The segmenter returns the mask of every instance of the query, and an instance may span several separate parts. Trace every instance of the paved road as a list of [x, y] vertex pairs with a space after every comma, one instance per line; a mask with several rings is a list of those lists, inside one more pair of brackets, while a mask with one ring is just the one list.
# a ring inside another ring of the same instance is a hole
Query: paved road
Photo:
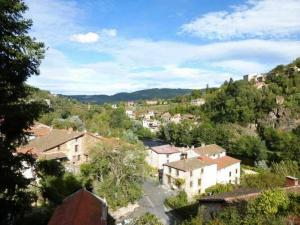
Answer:
[[173, 194], [175, 194], [175, 192], [166, 189], [161, 186], [156, 182], [152, 180], [146, 180], [144, 184], [144, 194], [143, 198], [139, 201], [139, 206], [133, 213], [128, 216], [132, 218], [142, 215], [147, 212], [149, 212], [157, 216], [165, 224], [172, 224], [172, 219], [174, 218], [169, 218], [169, 217], [165, 212], [164, 202], [165, 198]]

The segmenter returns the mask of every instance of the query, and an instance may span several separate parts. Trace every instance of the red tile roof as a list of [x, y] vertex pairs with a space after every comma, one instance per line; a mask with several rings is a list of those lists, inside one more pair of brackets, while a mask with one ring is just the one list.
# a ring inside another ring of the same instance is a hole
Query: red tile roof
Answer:
[[107, 207], [105, 203], [101, 199], [90, 192], [86, 190], [82, 189], [73, 194], [66, 198], [61, 205], [57, 207], [48, 224], [49, 225], [107, 225]]
[[36, 137], [41, 137], [47, 135], [51, 132], [51, 128], [49, 126], [39, 123], [36, 122], [32, 127], [29, 127], [31, 128], [27, 131]]
[[151, 147], [152, 150], [158, 154], [169, 154], [178, 153], [180, 152], [178, 147], [176, 147], [172, 145], [163, 145], [159, 146]]
[[219, 170], [227, 167], [234, 164], [242, 162], [240, 160], [233, 158], [229, 156], [224, 156], [213, 160], [217, 165], [217, 169]]

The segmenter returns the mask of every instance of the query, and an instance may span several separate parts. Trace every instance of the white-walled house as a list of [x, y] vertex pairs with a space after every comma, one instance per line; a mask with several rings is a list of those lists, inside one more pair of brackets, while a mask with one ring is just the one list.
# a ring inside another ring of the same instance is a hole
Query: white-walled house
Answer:
[[[200, 193], [204, 193], [207, 188], [217, 184], [225, 184], [230, 183], [235, 184], [239, 184], [240, 180], [240, 160], [227, 156], [226, 155], [226, 151], [218, 145], [212, 144], [214, 145], [208, 145], [186, 151], [187, 154], [179, 160], [163, 164], [163, 184], [170, 188], [180, 188], [185, 191], [188, 195], [190, 197]], [[177, 186], [178, 182], [178, 179], [185, 181], [180, 187]]]
[[170, 145], [166, 144], [168, 145], [163, 145], [159, 146], [151, 147], [147, 149], [147, 155], [146, 160], [148, 164], [154, 168], [157, 168], [158, 170], [163, 169], [163, 164], [171, 162], [180, 160], [181, 158], [182, 153], [181, 149], [172, 145]]
[[181, 119], [181, 114], [175, 114], [174, 116], [170, 118], [170, 122], [177, 124], [181, 122], [182, 118]]
[[199, 98], [197, 99], [192, 99], [191, 101], [191, 105], [198, 106], [204, 105], [205, 103], [205, 99], [203, 98]]
[[135, 112], [131, 110], [126, 110], [125, 112], [127, 116], [131, 119], [135, 119]]
[[199, 147], [190, 149], [192, 150], [191, 153], [190, 157], [202, 156], [206, 156], [210, 158], [214, 159], [222, 157], [226, 155], [226, 150], [221, 147], [221, 146], [214, 144], [209, 144], [211, 145], [206, 145]]

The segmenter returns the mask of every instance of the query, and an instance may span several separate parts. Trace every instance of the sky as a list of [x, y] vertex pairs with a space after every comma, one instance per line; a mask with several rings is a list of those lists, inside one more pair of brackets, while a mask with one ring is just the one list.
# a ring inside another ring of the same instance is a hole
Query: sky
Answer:
[[24, 17], [32, 19], [33, 25], [29, 34], [46, 44], [47, 50], [43, 61], [40, 67], [40, 75], [31, 77], [28, 82], [32, 85], [59, 94], [112, 94], [152, 88], [188, 88], [199, 89], [207, 86], [214, 87], [218, 86], [231, 77], [235, 80], [240, 79], [246, 74], [266, 72], [277, 65], [289, 63], [300, 56], [300, 0], [24, 0], [29, 9]]

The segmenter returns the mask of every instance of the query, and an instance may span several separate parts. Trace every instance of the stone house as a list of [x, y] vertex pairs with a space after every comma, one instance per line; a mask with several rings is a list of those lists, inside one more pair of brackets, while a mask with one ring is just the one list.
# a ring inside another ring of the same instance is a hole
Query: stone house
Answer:
[[101, 141], [101, 138], [92, 134], [88, 132], [79, 132], [70, 130], [52, 129], [51, 132], [46, 135], [38, 137], [32, 140], [30, 140], [28, 144], [18, 149], [18, 152], [24, 153], [28, 153], [32, 154], [39, 159], [44, 159], [48, 160], [51, 159], [55, 159], [60, 160], [66, 162], [66, 167], [69, 169], [78, 169], [79, 165], [89, 160], [89, 150], [97, 143]]

